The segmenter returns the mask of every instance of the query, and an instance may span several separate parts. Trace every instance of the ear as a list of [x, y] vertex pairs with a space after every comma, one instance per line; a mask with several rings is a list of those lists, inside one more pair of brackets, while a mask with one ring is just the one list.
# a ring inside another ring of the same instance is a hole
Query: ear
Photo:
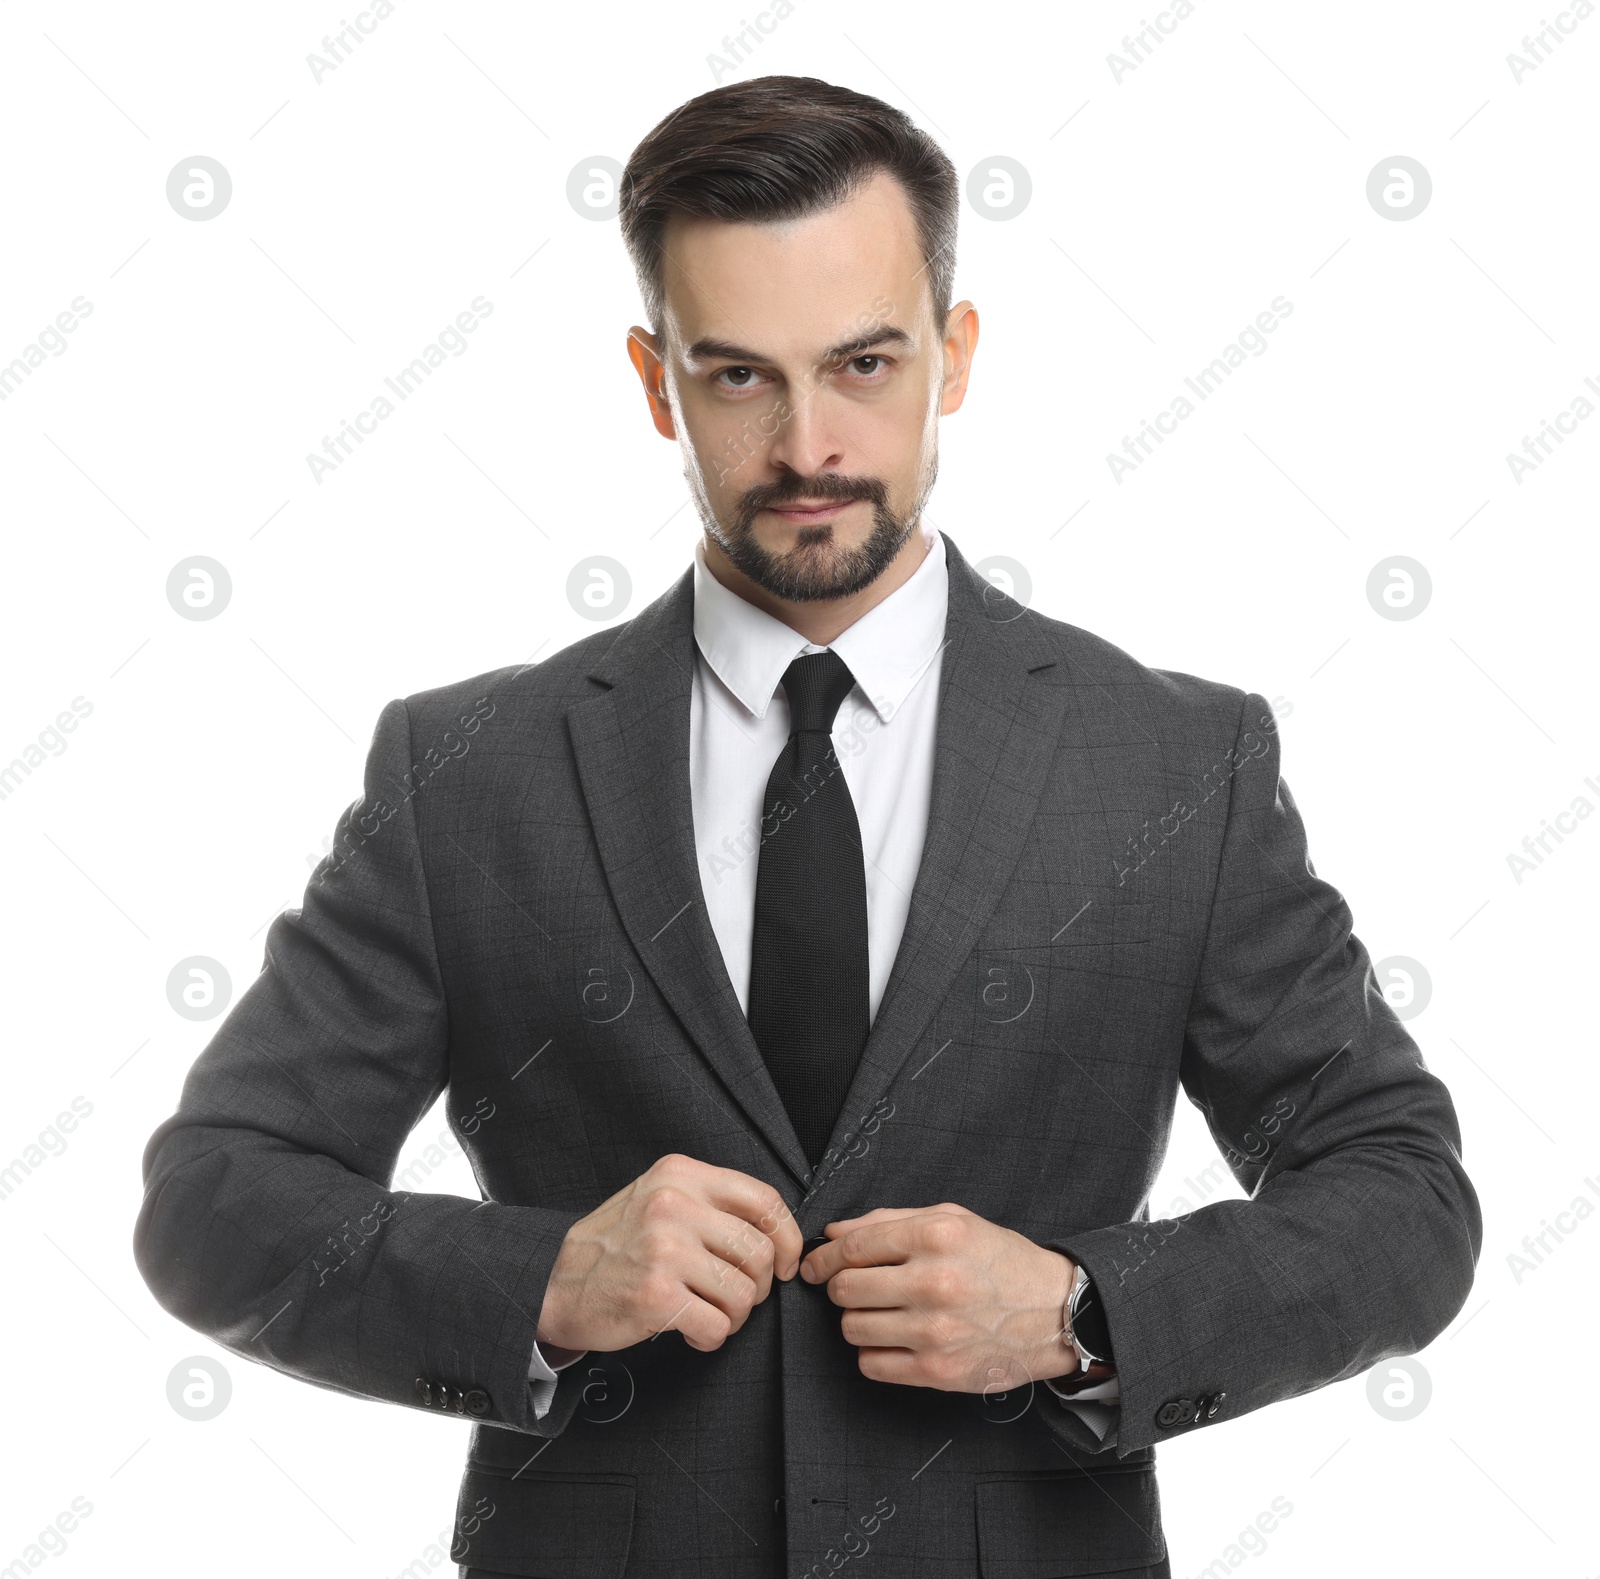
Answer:
[[971, 302], [964, 300], [950, 310], [943, 347], [944, 379], [941, 414], [948, 415], [960, 409], [965, 397], [971, 363], [979, 339], [979, 323], [977, 311]]
[[636, 325], [631, 327], [628, 336], [628, 355], [643, 385], [653, 422], [658, 432], [666, 438], [675, 440], [678, 436], [666, 390], [666, 372], [656, 337], [646, 329]]

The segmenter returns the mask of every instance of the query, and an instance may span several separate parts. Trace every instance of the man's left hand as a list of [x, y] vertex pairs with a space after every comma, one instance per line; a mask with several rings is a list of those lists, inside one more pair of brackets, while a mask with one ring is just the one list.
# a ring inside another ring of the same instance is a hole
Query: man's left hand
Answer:
[[811, 1283], [827, 1282], [830, 1299], [843, 1308], [842, 1335], [858, 1349], [861, 1374], [875, 1380], [961, 1392], [999, 1391], [1077, 1371], [1077, 1353], [1062, 1336], [1063, 1308], [1076, 1272], [1072, 1260], [951, 1202], [921, 1209], [882, 1209], [825, 1225], [830, 1243], [816, 1247], [801, 1263], [800, 1276]]

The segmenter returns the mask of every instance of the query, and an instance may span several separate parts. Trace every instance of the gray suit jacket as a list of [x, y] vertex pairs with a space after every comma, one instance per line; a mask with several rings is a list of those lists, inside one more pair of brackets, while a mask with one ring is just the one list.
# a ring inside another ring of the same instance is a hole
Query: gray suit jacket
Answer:
[[[453, 1554], [474, 1574], [657, 1578], [825, 1574], [870, 1550], [877, 1576], [1167, 1575], [1154, 1471], [1155, 1446], [1423, 1347], [1465, 1302], [1482, 1233], [1450, 1099], [1379, 992], [1341, 894], [1312, 870], [1268, 705], [1256, 694], [1143, 666], [1104, 640], [1016, 604], [973, 571], [947, 536], [951, 585], [930, 824], [903, 942], [828, 1157], [813, 1178], [737, 1002], [701, 899], [687, 757], [693, 647], [691, 573], [639, 614], [544, 661], [390, 702], [379, 717], [359, 799], [298, 907], [271, 924], [264, 963], [188, 1076], [177, 1113], [150, 1138], [134, 1246], [141, 1271], [166, 1309], [235, 1352], [331, 1390], [474, 1419]], [[1109, 1451], [1044, 1386], [983, 1398], [864, 1379], [824, 1288], [782, 1283], [720, 1351], [700, 1354], [672, 1334], [564, 1370], [547, 1417], [535, 1420], [526, 1377], [546, 1280], [567, 1227], [670, 1151], [747, 1172], [776, 1186], [811, 1239], [834, 1217], [951, 1200], [1083, 1261], [1102, 1290], [1121, 1376], [1121, 1427]], [[1199, 1107], [1247, 1195], [1153, 1223], [1146, 1213], [1180, 1089]], [[390, 1188], [401, 1146], [442, 1090], [484, 1200]]]

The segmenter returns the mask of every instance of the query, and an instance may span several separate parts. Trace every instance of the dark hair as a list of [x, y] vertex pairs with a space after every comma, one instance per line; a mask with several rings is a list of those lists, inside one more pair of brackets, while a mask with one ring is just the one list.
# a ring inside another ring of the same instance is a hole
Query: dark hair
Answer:
[[634, 263], [651, 332], [661, 332], [665, 296], [663, 237], [672, 214], [735, 221], [779, 221], [801, 217], [836, 205], [881, 170], [894, 176], [906, 193], [917, 227], [936, 323], [942, 333], [952, 294], [960, 187], [953, 165], [940, 147], [902, 112], [876, 98], [813, 78], [773, 75], [721, 86], [686, 102], [660, 122], [633, 150], [619, 184], [621, 235]]

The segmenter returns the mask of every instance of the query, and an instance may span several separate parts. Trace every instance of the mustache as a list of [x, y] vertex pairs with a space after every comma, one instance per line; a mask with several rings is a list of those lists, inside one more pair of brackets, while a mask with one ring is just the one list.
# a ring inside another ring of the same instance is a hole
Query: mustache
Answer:
[[886, 507], [888, 500], [888, 487], [881, 479], [870, 477], [852, 478], [835, 473], [823, 473], [811, 478], [790, 474], [771, 482], [753, 485], [740, 496], [738, 519], [745, 528], [761, 510], [803, 499], [845, 502], [858, 499], [867, 501], [879, 507]]

